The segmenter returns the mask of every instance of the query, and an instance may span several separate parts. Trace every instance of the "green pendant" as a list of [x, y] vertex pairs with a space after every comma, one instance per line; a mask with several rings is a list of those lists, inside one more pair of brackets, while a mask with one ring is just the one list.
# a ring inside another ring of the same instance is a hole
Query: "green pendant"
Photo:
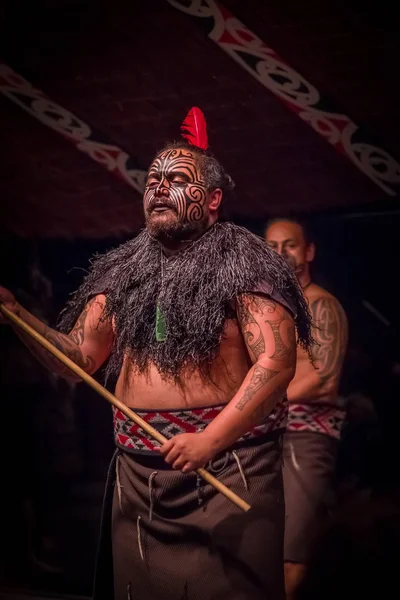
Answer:
[[156, 339], [158, 342], [162, 342], [166, 341], [167, 336], [165, 318], [161, 308], [157, 303], [156, 310]]

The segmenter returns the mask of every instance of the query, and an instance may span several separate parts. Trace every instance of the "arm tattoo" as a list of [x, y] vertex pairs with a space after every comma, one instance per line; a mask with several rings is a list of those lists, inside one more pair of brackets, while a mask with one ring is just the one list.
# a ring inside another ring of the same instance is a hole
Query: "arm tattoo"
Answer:
[[[74, 341], [77, 346], [83, 345], [85, 333], [85, 326], [89, 312], [93, 304], [97, 303], [101, 308], [104, 312], [104, 307], [94, 296], [87, 304], [82, 312], [78, 318], [76, 323], [71, 331], [67, 336]], [[103, 313], [99, 318], [97, 323], [96, 330], [101, 333], [107, 326], [107, 320]]]
[[330, 379], [340, 374], [347, 343], [347, 321], [343, 310], [339, 303], [333, 299], [328, 297], [323, 297], [314, 301], [311, 305], [311, 310], [314, 326], [316, 343], [312, 350], [312, 359], [317, 362], [318, 372], [322, 385]]
[[281, 335], [280, 330], [282, 322], [289, 320], [285, 314], [278, 320], [274, 321], [266, 321], [270, 326], [273, 334], [275, 347], [274, 353], [269, 357], [276, 360], [284, 360], [292, 358], [296, 350], [296, 340], [294, 324], [289, 324], [287, 332], [288, 340], [288, 344], [286, 347]]
[[[89, 356], [84, 359], [80, 349], [65, 335], [57, 332], [45, 326], [43, 330], [39, 332], [46, 339], [84, 370], [89, 373], [95, 371], [95, 361]], [[80, 380], [67, 366], [66, 366], [46, 349], [40, 345], [31, 338], [25, 334], [17, 332], [17, 333], [27, 347], [35, 356], [43, 366], [63, 377]]]
[[[256, 362], [259, 357], [266, 349], [265, 342], [262, 330], [252, 313], [256, 313], [268, 323], [272, 331], [274, 342], [274, 352], [268, 357], [277, 360], [283, 360], [292, 359], [296, 351], [296, 338], [294, 325], [287, 316], [285, 311], [277, 320], [270, 320], [266, 317], [276, 311], [277, 304], [269, 299], [258, 296], [253, 296], [250, 298], [242, 298], [238, 304], [238, 316], [244, 335], [245, 342]], [[281, 333], [281, 326], [284, 321], [288, 321], [287, 336], [287, 346], [283, 341]]]
[[[91, 373], [96, 370], [96, 362], [91, 356], [87, 355], [84, 357], [80, 347], [84, 341], [84, 326], [88, 311], [90, 307], [89, 304], [79, 318], [74, 328], [69, 336], [56, 331], [42, 323], [37, 331], [47, 340], [60, 351], [86, 372]], [[17, 331], [17, 334], [28, 348], [36, 357], [42, 365], [61, 376], [72, 379], [79, 379], [70, 369], [43, 347], [24, 332]]]
[[278, 371], [274, 371], [270, 369], [265, 368], [258, 364], [256, 364], [253, 369], [253, 371], [250, 382], [247, 387], [242, 397], [236, 405], [236, 408], [241, 411], [244, 409], [247, 404], [257, 392], [265, 386], [274, 376], [278, 374]]
[[[246, 345], [254, 356], [256, 361], [265, 350], [265, 341], [260, 327], [248, 308], [249, 304], [244, 298], [238, 304], [238, 315]], [[250, 330], [245, 329], [249, 327], [254, 330], [254, 333]]]
[[86, 306], [79, 317], [74, 327], [70, 333], [69, 332], [69, 337], [79, 346], [83, 344], [84, 340], [84, 329], [87, 316], [90, 308], [94, 301], [94, 297]]
[[[95, 367], [95, 362], [92, 357], [88, 356], [84, 360], [81, 351], [74, 341], [73, 341], [67, 336], [54, 331], [50, 329], [48, 329], [44, 337], [58, 349], [85, 371], [89, 372]], [[61, 364], [59, 360], [51, 355], [51, 358], [59, 364]], [[68, 372], [70, 370], [66, 368]]]
[[252, 411], [251, 416], [257, 424], [262, 422], [263, 420], [267, 418], [270, 413], [278, 402], [285, 397], [287, 386], [283, 384], [281, 384], [271, 392], [263, 402]]

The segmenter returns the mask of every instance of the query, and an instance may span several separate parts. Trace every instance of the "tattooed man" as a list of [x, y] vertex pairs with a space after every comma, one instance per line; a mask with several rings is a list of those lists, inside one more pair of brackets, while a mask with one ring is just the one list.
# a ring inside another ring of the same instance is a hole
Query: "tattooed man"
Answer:
[[288, 599], [292, 596], [302, 576], [312, 540], [312, 532], [326, 506], [325, 502], [332, 478], [340, 433], [344, 418], [344, 414], [337, 404], [338, 389], [347, 342], [347, 321], [345, 313], [337, 299], [312, 281], [309, 268], [315, 254], [315, 247], [305, 227], [295, 220], [280, 218], [272, 221], [268, 224], [265, 235], [268, 245], [285, 259], [295, 273], [309, 303], [313, 320], [313, 336], [316, 342], [312, 349], [310, 358], [300, 345], [297, 350], [297, 363], [295, 375], [288, 388], [289, 411], [288, 430], [284, 437], [284, 484], [286, 508], [285, 551], [285, 577]]
[[[94, 597], [109, 600], [213, 600], [227, 598], [234, 600], [284, 599], [283, 554], [284, 507], [281, 468], [281, 438], [287, 415], [286, 389], [295, 372], [296, 336], [306, 353], [312, 343], [310, 314], [298, 282], [286, 262], [246, 229], [218, 220], [222, 198], [232, 189], [232, 180], [212, 155], [183, 141], [167, 145], [153, 160], [148, 173], [143, 202], [146, 228], [134, 239], [94, 260], [90, 271], [61, 318], [61, 332], [48, 328], [18, 304], [11, 293], [1, 288], [1, 300], [91, 375], [107, 360], [106, 375], [116, 377], [116, 396], [170, 439], [161, 447], [118, 411], [114, 410], [114, 430], [117, 452], [109, 471]], [[206, 466], [253, 507], [246, 514], [196, 476], [195, 468]], [[24, 336], [19, 334], [45, 365], [69, 378], [64, 368]]]

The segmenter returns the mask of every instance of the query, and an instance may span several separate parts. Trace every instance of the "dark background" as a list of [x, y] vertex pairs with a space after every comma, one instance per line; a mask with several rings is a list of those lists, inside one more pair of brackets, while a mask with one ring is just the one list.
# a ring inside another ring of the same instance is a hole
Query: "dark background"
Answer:
[[[397, 295], [399, 218], [398, 197], [390, 197], [291, 112], [207, 37], [209, 27], [160, 0], [144, 2], [38, 1], [29, 4], [15, 1], [1, 3], [0, 59], [96, 131], [99, 139], [109, 140], [133, 156], [136, 166], [145, 169], [157, 149], [168, 139], [179, 136], [179, 126], [190, 107], [197, 104], [206, 113], [212, 149], [237, 182], [235, 197], [226, 208], [227, 217], [261, 235], [268, 216], [297, 212], [309, 220], [318, 250], [313, 272], [315, 280], [338, 297], [349, 316], [350, 340], [341, 392], [351, 408], [338, 467], [338, 486], [343, 500], [360, 492], [378, 496], [392, 493], [398, 486], [396, 432], [400, 361], [398, 341], [399, 320]], [[90, 595], [103, 485], [113, 446], [110, 406], [83, 385], [73, 388], [49, 374], [33, 360], [8, 328], [0, 329], [2, 416], [2, 440], [1, 583], [3, 589], [38, 589]], [[26, 307], [54, 325], [70, 293], [79, 285], [92, 254], [105, 251], [136, 234], [142, 226], [140, 194], [0, 94], [0, 220], [1, 284], [11, 288]], [[397, 93], [399, 38], [395, 19], [387, 3], [372, 7], [329, 2], [238, 2], [227, 0], [223, 5], [369, 133], [371, 141], [400, 158], [400, 116]]]

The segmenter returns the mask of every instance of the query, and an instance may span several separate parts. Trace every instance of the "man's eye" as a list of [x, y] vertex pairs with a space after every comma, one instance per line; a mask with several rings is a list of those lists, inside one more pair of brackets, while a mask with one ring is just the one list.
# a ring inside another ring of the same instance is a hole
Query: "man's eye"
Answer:
[[173, 183], [182, 184], [186, 184], [187, 182], [186, 180], [181, 177], [174, 177], [172, 180]]
[[154, 187], [158, 185], [160, 183], [157, 180], [153, 179], [149, 179], [147, 182], [146, 186], [149, 187]]

